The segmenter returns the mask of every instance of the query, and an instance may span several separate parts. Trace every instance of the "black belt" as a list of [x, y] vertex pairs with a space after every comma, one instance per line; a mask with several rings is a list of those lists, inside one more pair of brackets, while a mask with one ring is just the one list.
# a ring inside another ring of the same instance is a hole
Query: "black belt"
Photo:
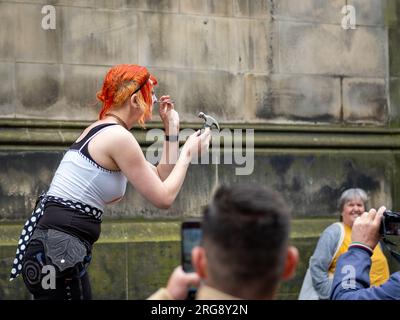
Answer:
[[26, 248], [37, 225], [39, 220], [43, 216], [46, 202], [50, 201], [61, 204], [67, 207], [71, 208], [80, 212], [84, 214], [89, 215], [100, 221], [102, 220], [103, 211], [99, 209], [83, 203], [52, 196], [42, 193], [38, 198], [36, 202], [35, 206], [30, 218], [26, 222], [21, 232], [19, 240], [15, 258], [13, 264], [10, 276], [10, 282], [14, 279], [21, 273], [22, 267], [22, 263], [26, 250]]

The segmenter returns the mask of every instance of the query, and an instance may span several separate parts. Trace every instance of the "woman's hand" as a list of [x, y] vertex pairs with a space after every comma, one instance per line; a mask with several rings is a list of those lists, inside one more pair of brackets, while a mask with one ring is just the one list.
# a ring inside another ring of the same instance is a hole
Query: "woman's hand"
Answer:
[[182, 148], [182, 153], [189, 158], [189, 162], [195, 157], [200, 156], [207, 152], [208, 153], [211, 136], [211, 132], [210, 128], [206, 128], [202, 134], [200, 134], [200, 130], [197, 131], [191, 135], [189, 137]]
[[162, 96], [159, 101], [160, 105], [159, 110], [159, 114], [164, 126], [166, 136], [167, 135], [178, 135], [179, 133], [179, 115], [177, 112], [174, 108], [174, 104], [172, 103], [169, 95], [165, 95], [167, 96]]

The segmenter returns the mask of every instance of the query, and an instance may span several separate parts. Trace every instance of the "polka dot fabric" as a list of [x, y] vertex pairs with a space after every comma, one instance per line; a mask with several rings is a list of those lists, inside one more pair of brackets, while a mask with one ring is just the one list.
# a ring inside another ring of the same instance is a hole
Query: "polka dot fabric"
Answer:
[[43, 214], [46, 202], [49, 201], [55, 202], [76, 210], [84, 214], [93, 216], [96, 220], [102, 221], [102, 216], [103, 212], [99, 209], [82, 203], [43, 194], [38, 198], [35, 207], [30, 218], [26, 222], [21, 232], [17, 247], [16, 254], [11, 271], [10, 278], [10, 282], [14, 279], [21, 273], [22, 267], [22, 263], [26, 248], [39, 220]]

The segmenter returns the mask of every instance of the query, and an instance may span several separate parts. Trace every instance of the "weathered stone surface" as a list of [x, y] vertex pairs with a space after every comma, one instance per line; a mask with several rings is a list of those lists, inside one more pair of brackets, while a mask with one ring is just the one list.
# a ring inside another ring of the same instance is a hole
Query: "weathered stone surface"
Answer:
[[389, 31], [389, 65], [390, 75], [396, 77], [400, 77], [400, 57], [399, 53], [400, 49], [400, 29], [399, 27], [397, 28], [390, 28]]
[[8, 3], [0, 2], [0, 61], [15, 61], [16, 32], [16, 5]]
[[[0, 152], [0, 159], [3, 169], [0, 173], [0, 220], [6, 220], [23, 219], [29, 216], [37, 196], [48, 189], [54, 173], [62, 157], [62, 152], [34, 152], [10, 153]], [[189, 169], [182, 189], [173, 206], [167, 210], [160, 210], [156, 208], [138, 194], [129, 183], [125, 198], [118, 204], [107, 208], [106, 216], [117, 217], [176, 217], [199, 215], [201, 206], [205, 204], [209, 198], [215, 183], [215, 167], [211, 165], [200, 165], [193, 164]]]
[[170, 209], [166, 210], [161, 210], [156, 208], [146, 200], [130, 185], [128, 186], [124, 200], [114, 206], [110, 206], [107, 211], [107, 216], [124, 218], [125, 217], [166, 218], [171, 218], [193, 216], [198, 216], [200, 213], [200, 208], [207, 203], [207, 199], [209, 199], [215, 182], [215, 167], [211, 165], [192, 164], [189, 168], [184, 184], [174, 203]]
[[96, 94], [102, 87], [104, 78], [109, 68], [105, 67], [95, 66], [63, 65], [64, 73], [64, 88], [65, 100], [71, 113], [80, 119], [88, 119], [95, 120], [101, 107], [101, 103], [97, 101]]
[[181, 87], [179, 102], [181, 101], [182, 118], [186, 121], [200, 121], [197, 116], [200, 111], [216, 116], [219, 120], [240, 121], [246, 112], [244, 105], [243, 78], [230, 73], [214, 72], [204, 73], [206, 72], [181, 72], [178, 76], [178, 82]]
[[121, 0], [125, 2], [124, 5], [128, 8], [132, 8], [136, 10], [145, 10], [159, 12], [178, 12], [179, 10], [179, 0], [150, 0], [146, 1], [136, 0]]
[[127, 294], [128, 290], [127, 286], [129, 283], [127, 278], [128, 272], [128, 252], [129, 244], [127, 243], [111, 243], [107, 244], [96, 244], [93, 249], [93, 255], [91, 264], [88, 270], [93, 292], [93, 299], [103, 299], [124, 300], [128, 298]]
[[16, 87], [18, 103], [16, 106], [16, 114], [22, 113], [26, 116], [43, 116], [44, 112], [45, 112], [47, 116], [59, 114], [61, 110], [57, 110], [57, 103], [62, 96], [61, 66], [56, 64], [38, 64], [16, 63]]
[[0, 62], [0, 79], [7, 79], [7, 81], [0, 81], [0, 116], [14, 116], [15, 112], [15, 107], [13, 103], [14, 101], [14, 95], [15, 89], [14, 91], [15, 77], [15, 67], [14, 63], [5, 63]]
[[274, 7], [273, 11], [274, 13], [274, 17], [278, 20], [289, 20], [309, 22], [319, 23], [340, 24], [343, 17], [341, 12], [342, 8], [346, 4], [346, 0], [303, 0], [299, 1], [285, 0], [272, 0]]
[[318, 151], [306, 152], [274, 152], [256, 153], [254, 165], [254, 171], [252, 175], [245, 176], [235, 175], [235, 165], [219, 165], [219, 182], [230, 184], [251, 182], [267, 186], [282, 193], [294, 216], [338, 216], [338, 211], [336, 205], [341, 193], [346, 189], [352, 187], [359, 187], [364, 189], [370, 194], [371, 200], [369, 204], [372, 207], [384, 204], [389, 208], [396, 199], [391, 197], [392, 187], [390, 181], [393, 177], [395, 165], [393, 157], [388, 153], [375, 151], [359, 153], [350, 151], [340, 152], [334, 152], [330, 150], [325, 152]]
[[[337, 214], [336, 201], [344, 189], [356, 186], [363, 188], [371, 194], [371, 206], [384, 204], [389, 208], [398, 202], [392, 191], [392, 182], [395, 177], [393, 153], [375, 150], [362, 152], [347, 151], [343, 152], [329, 150], [325, 151], [299, 152], [294, 151], [278, 152], [255, 152], [254, 169], [250, 171], [251, 175], [238, 175], [238, 167], [252, 168], [252, 160], [251, 153], [247, 153], [247, 158], [243, 158], [244, 163], [240, 167], [238, 155], [229, 158], [234, 164], [220, 164], [217, 169], [215, 165], [192, 165], [189, 170], [182, 189], [174, 205], [168, 210], [157, 210], [145, 200], [129, 185], [124, 200], [118, 204], [107, 209], [106, 216], [115, 218], [130, 217], [147, 217], [145, 218], [195, 216], [200, 214], [202, 206], [207, 203], [216, 183], [224, 183], [253, 182], [268, 186], [283, 193], [295, 216], [328, 216]], [[25, 218], [29, 215], [36, 196], [41, 191], [46, 190], [51, 180], [62, 154], [58, 152], [0, 152], [0, 161], [4, 168], [0, 174], [0, 219], [12, 220]]]
[[[25, 0], [22, 2], [28, 3], [32, 3], [44, 5], [52, 5], [56, 7], [56, 9], [61, 6], [70, 7], [96, 8], [107, 8], [114, 9], [121, 8], [126, 6], [126, 0]], [[10, 0], [16, 2], [20, 2], [17, 0]]]
[[347, 5], [355, 6], [356, 14], [356, 25], [366, 25], [373, 26], [377, 25], [381, 26], [385, 25], [385, 12], [387, 1], [385, 0], [348, 0]]
[[237, 72], [250, 70], [260, 72], [268, 72], [268, 59], [271, 54], [269, 30], [268, 22], [255, 20], [231, 19], [207, 17], [164, 15], [149, 13], [141, 14], [140, 22], [140, 29], [147, 32], [140, 32], [141, 42], [141, 48], [140, 63], [146, 65], [167, 68], [185, 68], [207, 70], [221, 70]]
[[390, 124], [393, 126], [399, 126], [400, 124], [400, 78], [391, 78], [390, 81], [389, 85], [390, 97]]
[[63, 28], [62, 32], [63, 42], [62, 50], [64, 63], [99, 65], [111, 65], [123, 63], [135, 63], [138, 59], [138, 35], [137, 16], [134, 12], [121, 10], [117, 11], [95, 10], [84, 8], [65, 7], [62, 12], [62, 18]]
[[143, 65], [149, 66], [166, 67], [170, 68], [177, 67], [185, 67], [185, 49], [182, 47], [186, 40], [185, 35], [186, 22], [185, 18], [175, 18], [175, 15], [161, 15], [157, 13], [147, 13], [145, 14], [139, 14], [139, 29], [137, 35], [140, 45], [139, 63]]
[[[180, 242], [143, 242], [141, 243], [132, 243], [128, 244], [128, 262], [127, 260], [129, 285], [128, 292], [128, 299], [145, 299], [155, 292], [161, 287], [165, 286], [168, 280], [170, 275], [176, 266], [180, 265]], [[142, 261], [146, 261], [150, 262], [144, 267]]]
[[271, 13], [273, 6], [270, 0], [233, 0], [233, 10], [234, 16], [243, 17], [260, 18], [264, 18], [271, 19]]
[[351, 78], [343, 80], [343, 112], [344, 120], [350, 122], [356, 122], [360, 121], [364, 122], [386, 123], [388, 119], [388, 104], [385, 79], [357, 79]]
[[0, 220], [26, 219], [29, 216], [37, 196], [42, 192], [47, 190], [59, 161], [61, 160], [61, 154], [56, 152], [38, 153], [8, 153], [0, 152], [0, 162], [2, 166], [0, 173]]
[[186, 14], [195, 14], [212, 15], [231, 16], [233, 11], [232, 6], [232, 1], [208, 0], [180, 0], [180, 12]]
[[[174, 99], [176, 109], [179, 113], [181, 123], [191, 121], [198, 122], [201, 126], [201, 120], [197, 117], [200, 111], [211, 114], [217, 117], [219, 121], [243, 121], [243, 117], [248, 115], [247, 107], [244, 107], [244, 96], [243, 77], [229, 73], [216, 72], [186, 71], [182, 70], [172, 71], [155, 68], [151, 68], [151, 70], [157, 78], [159, 83], [155, 90], [157, 97], [168, 93]], [[157, 108], [153, 109], [153, 119], [159, 120]]]
[[303, 76], [273, 75], [272, 77], [260, 76], [250, 76], [245, 79], [250, 82], [245, 86], [249, 88], [246, 92], [246, 101], [247, 105], [252, 104], [251, 109], [255, 109], [256, 113], [259, 118], [280, 120], [284, 119], [291, 120], [322, 122], [336, 122], [340, 121], [341, 112], [340, 89], [340, 79], [328, 77]]
[[377, 28], [359, 27], [355, 30], [344, 30], [341, 26], [329, 25], [320, 25], [286, 22], [280, 22], [279, 51], [280, 55], [279, 68], [280, 72], [287, 73], [318, 74], [351, 76], [355, 75], [373, 77], [384, 77], [387, 75], [386, 68], [387, 42], [386, 29], [382, 28]]
[[54, 63], [61, 62], [61, 55], [62, 33], [61, 21], [62, 9], [61, 7], [57, 7], [56, 12], [56, 29], [43, 30], [42, 25], [42, 20], [45, 15], [41, 14], [42, 5], [24, 4], [15, 4], [17, 12], [16, 17], [15, 17], [17, 41], [15, 41], [16, 53], [15, 57], [16, 61], [33, 62]]

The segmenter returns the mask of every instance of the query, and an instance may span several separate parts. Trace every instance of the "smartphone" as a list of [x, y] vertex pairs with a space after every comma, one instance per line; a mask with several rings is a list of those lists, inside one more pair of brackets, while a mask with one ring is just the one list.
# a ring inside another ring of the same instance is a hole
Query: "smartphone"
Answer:
[[[192, 264], [192, 249], [196, 246], [201, 245], [202, 233], [201, 224], [200, 220], [195, 220], [191, 219], [183, 222], [181, 226], [181, 261], [182, 267], [185, 272], [193, 272], [195, 271]], [[194, 287], [189, 288], [186, 300], [194, 300], [196, 295], [197, 289]]]
[[194, 270], [191, 259], [191, 255], [192, 249], [196, 246], [200, 245], [202, 237], [201, 221], [192, 219], [193, 220], [188, 220], [183, 222], [181, 226], [181, 259], [182, 267], [185, 272], [194, 272]]

